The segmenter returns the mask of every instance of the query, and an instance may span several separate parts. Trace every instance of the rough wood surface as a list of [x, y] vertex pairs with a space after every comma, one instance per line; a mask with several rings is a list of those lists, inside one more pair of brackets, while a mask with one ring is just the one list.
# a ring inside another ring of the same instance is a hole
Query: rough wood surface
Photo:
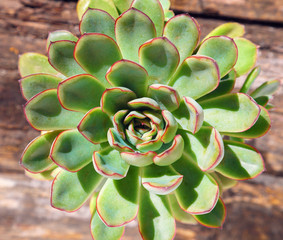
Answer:
[[[19, 92], [17, 65], [18, 54], [30, 51], [45, 53], [45, 40], [49, 31], [61, 29], [66, 29], [78, 34], [78, 22], [75, 11], [75, 2], [43, 0], [11, 0], [7, 1], [0, 1], [0, 145], [0, 239], [9, 240], [31, 240], [35, 239], [54, 240], [65, 239], [72, 240], [81, 239], [86, 240], [91, 239], [88, 228], [89, 218], [87, 207], [82, 208], [78, 213], [66, 214], [53, 209], [49, 205], [49, 183], [32, 180], [23, 175], [23, 171], [18, 164], [21, 153], [27, 143], [39, 134], [25, 122], [22, 110], [23, 100]], [[223, 195], [228, 208], [228, 217], [222, 230], [209, 229], [199, 226], [190, 226], [179, 224], [176, 239], [193, 239], [200, 240], [215, 239], [219, 240], [230, 239], [234, 240], [243, 239], [277, 240], [282, 239], [283, 233], [282, 225], [283, 217], [283, 158], [283, 135], [282, 126], [283, 104], [282, 87], [273, 100], [276, 107], [271, 113], [273, 121], [272, 128], [268, 135], [252, 142], [265, 156], [267, 172], [255, 180], [239, 183], [237, 187]], [[262, 66], [262, 72], [256, 85], [259, 85], [262, 81], [276, 78], [283, 80], [283, 31], [280, 27], [248, 23], [246, 27], [246, 36], [255, 43], [261, 46], [258, 63]], [[220, 20], [198, 18], [202, 31], [202, 36], [218, 25], [224, 23]], [[196, 8], [191, 10], [197, 13], [198, 1], [175, 0], [173, 6], [186, 11], [188, 6]], [[123, 239], [139, 239], [135, 223], [129, 226]], [[282, 10], [277, 4], [283, 1], [256, 0], [255, 2], [267, 2]], [[203, 2], [220, 4], [227, 1], [213, 0], [207, 1]], [[231, 4], [245, 2], [232, 0]], [[269, 13], [270, 18], [274, 18], [276, 14]], [[249, 15], [249, 8], [244, 14]], [[281, 21], [279, 17], [275, 19]]]
[[172, 8], [176, 9], [176, 10], [192, 12], [200, 14], [207, 14], [212, 15], [238, 18], [253, 20], [283, 23], [283, 0], [172, 0]]

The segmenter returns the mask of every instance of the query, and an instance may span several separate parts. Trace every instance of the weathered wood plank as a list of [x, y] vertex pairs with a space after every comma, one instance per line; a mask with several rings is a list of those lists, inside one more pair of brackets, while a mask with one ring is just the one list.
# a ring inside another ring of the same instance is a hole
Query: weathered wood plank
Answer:
[[282, 0], [219, 0], [171, 0], [172, 4], [172, 8], [177, 10], [211, 15], [231, 17], [244, 19], [266, 21], [283, 22], [283, 5]]

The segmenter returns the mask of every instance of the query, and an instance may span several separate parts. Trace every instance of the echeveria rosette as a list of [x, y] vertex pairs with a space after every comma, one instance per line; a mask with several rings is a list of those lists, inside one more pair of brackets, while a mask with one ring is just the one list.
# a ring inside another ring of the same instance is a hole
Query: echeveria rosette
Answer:
[[[244, 143], [244, 139], [252, 139], [264, 135], [270, 128], [270, 119], [267, 109], [273, 107], [267, 103], [278, 86], [278, 81], [268, 81], [248, 95], [247, 93], [259, 72], [259, 67], [253, 69], [257, 54], [257, 46], [243, 38], [244, 30], [242, 25], [235, 23], [224, 24], [214, 30], [200, 42], [200, 30], [196, 20], [185, 14], [174, 16], [168, 0], [99, 0], [80, 0], [78, 4], [81, 38], [67, 31], [57, 31], [50, 33], [47, 41], [48, 57], [33, 52], [20, 56], [19, 67], [22, 78], [20, 82], [22, 93], [27, 102], [24, 109], [28, 122], [43, 133], [26, 147], [20, 162], [30, 176], [40, 179], [53, 179], [51, 202], [53, 207], [67, 212], [76, 211], [91, 197], [91, 231], [94, 239], [120, 239], [124, 232], [125, 225], [137, 217], [140, 233], [144, 239], [173, 239], [175, 232], [175, 219], [183, 223], [193, 224], [197, 222], [209, 227], [222, 227], [226, 214], [225, 206], [220, 196], [223, 190], [235, 185], [236, 181], [253, 178], [260, 174], [264, 169], [263, 159], [257, 150]], [[250, 72], [240, 92], [233, 91], [236, 78]]]

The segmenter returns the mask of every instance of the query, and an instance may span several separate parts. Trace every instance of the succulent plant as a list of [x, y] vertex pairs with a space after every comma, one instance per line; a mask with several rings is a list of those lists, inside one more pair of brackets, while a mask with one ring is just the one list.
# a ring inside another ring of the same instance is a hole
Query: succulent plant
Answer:
[[[259, 152], [243, 141], [263, 136], [270, 129], [270, 119], [267, 109], [273, 107], [267, 103], [279, 84], [277, 80], [267, 82], [249, 94], [247, 93], [260, 71], [259, 67], [254, 67], [257, 55], [257, 46], [243, 37], [244, 27], [237, 23], [222, 24], [200, 42], [200, 29], [195, 19], [186, 14], [174, 16], [168, 0], [79, 0], [77, 10], [80, 21], [80, 38], [67, 31], [50, 32], [47, 42], [48, 57], [35, 53], [27, 53], [20, 56], [19, 69], [22, 77], [20, 84], [23, 97], [27, 100], [24, 111], [29, 124], [42, 133], [25, 148], [20, 162], [30, 176], [40, 179], [53, 180], [52, 187], [51, 205], [55, 208], [69, 212], [77, 210], [90, 198], [91, 218], [91, 232], [94, 239], [121, 239], [126, 224], [137, 217], [140, 233], [144, 239], [173, 239], [175, 234], [175, 219], [183, 223], [194, 224], [198, 222], [209, 227], [221, 227], [227, 213], [221, 197], [222, 191], [233, 186], [237, 181], [257, 177], [264, 169], [264, 162]], [[249, 73], [241, 90], [234, 89], [236, 78]]]

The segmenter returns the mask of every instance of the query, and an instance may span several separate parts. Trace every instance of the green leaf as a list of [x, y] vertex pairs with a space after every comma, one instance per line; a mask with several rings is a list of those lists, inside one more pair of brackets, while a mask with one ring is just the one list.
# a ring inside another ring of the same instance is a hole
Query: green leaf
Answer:
[[184, 148], [184, 142], [183, 138], [179, 135], [176, 135], [171, 144], [167, 149], [163, 151], [158, 153], [153, 159], [153, 162], [157, 165], [162, 166], [166, 166], [171, 164], [177, 161], [181, 156], [183, 152]]
[[59, 166], [64, 169], [71, 172], [76, 172], [78, 171], [90, 163], [92, 159], [92, 155], [94, 151], [98, 151], [101, 147], [100, 145], [95, 145], [90, 142], [83, 137], [77, 129], [69, 130], [65, 131], [58, 135], [53, 144], [50, 152], [50, 156], [53, 161]]
[[262, 106], [266, 106], [266, 105], [270, 99], [270, 97], [268, 96], [261, 96], [253, 99], [258, 103], [256, 104], [258, 104]]
[[192, 215], [186, 212], [180, 207], [174, 194], [169, 194], [168, 197], [170, 205], [171, 211], [175, 219], [180, 222], [184, 224], [191, 224], [195, 225], [197, 222], [193, 217]]
[[261, 111], [259, 117], [253, 126], [247, 130], [242, 132], [235, 132], [230, 133], [228, 132], [222, 134], [234, 137], [244, 138], [251, 139], [260, 137], [266, 134], [269, 130], [271, 126], [271, 120], [268, 112], [264, 107], [260, 106]]
[[136, 9], [131, 8], [122, 14], [116, 21], [115, 26], [115, 30], [116, 38], [124, 59], [133, 60], [131, 61], [137, 62], [139, 61], [138, 54], [138, 50], [141, 45], [148, 40], [156, 37], [156, 32], [153, 23], [148, 16]]
[[265, 82], [252, 92], [251, 92], [250, 96], [254, 98], [258, 98], [264, 96], [269, 96], [271, 95], [279, 88], [280, 84], [279, 80], [271, 80], [273, 81], [269, 81]]
[[155, 83], [166, 84], [172, 75], [173, 75], [177, 68], [180, 60], [179, 54], [177, 48], [165, 37], [161, 37], [159, 38], [155, 38], [145, 43], [140, 47], [139, 52], [139, 57], [141, 65], [144, 66], [148, 73], [150, 78], [150, 84]]
[[65, 211], [70, 212], [78, 210], [86, 201], [91, 195], [101, 182], [103, 177], [96, 173], [93, 167], [92, 162], [78, 172], [73, 173], [63, 170], [57, 175], [52, 184], [51, 193], [51, 204], [54, 208]]
[[171, 5], [170, 0], [159, 0], [161, 4], [164, 11], [169, 10], [170, 6]]
[[100, 80], [105, 86], [109, 86], [109, 83], [106, 81], [105, 76], [107, 71], [111, 65], [122, 58], [119, 48], [116, 43], [113, 39], [105, 35], [97, 33], [89, 33], [83, 35], [79, 40], [76, 45], [76, 49], [75, 50], [74, 55], [79, 64], [90, 74], [91, 74]]
[[131, 167], [128, 172], [127, 176], [123, 179], [117, 180], [108, 179], [101, 190], [98, 196], [97, 201], [97, 211], [101, 219], [107, 226], [112, 227], [116, 227], [124, 225], [127, 223], [132, 221], [136, 216], [138, 212], [138, 198], [140, 186], [139, 181], [139, 168]]
[[79, 132], [87, 139], [93, 143], [101, 143], [107, 141], [107, 132], [109, 128], [113, 126], [111, 120], [108, 115], [104, 112], [102, 110], [99, 106], [89, 111], [83, 118], [79, 124], [78, 127]]
[[244, 83], [241, 89], [240, 88], [240, 92], [245, 93], [247, 93], [251, 87], [253, 83], [258, 76], [261, 70], [260, 66], [256, 67], [250, 72], [246, 78]]
[[124, 12], [129, 9], [133, 1], [134, 0], [113, 0], [113, 3], [114, 1], [116, 7], [120, 14]]
[[53, 164], [53, 163], [49, 156], [51, 146], [53, 142], [56, 137], [60, 132], [61, 131], [52, 131], [54, 132], [49, 132], [42, 135], [36, 138], [29, 143], [25, 149], [21, 157], [20, 163], [22, 167], [23, 167], [28, 171], [32, 172], [33, 173], [39, 173], [44, 171], [50, 168]]
[[159, 131], [158, 133], [154, 139], [147, 141], [143, 141], [143, 142], [136, 145], [136, 147], [139, 151], [144, 152], [152, 151], [156, 151], [162, 147], [163, 143], [161, 140], [161, 135]]
[[123, 109], [127, 109], [128, 107], [127, 103], [136, 98], [136, 94], [134, 92], [127, 88], [121, 87], [115, 87], [111, 88], [107, 88], [103, 94], [101, 100], [101, 107], [103, 111], [109, 115], [113, 115], [118, 111]]
[[[124, 138], [120, 135], [118, 131], [117, 132], [114, 128], [110, 128], [108, 131], [107, 135], [109, 144], [115, 149], [117, 149], [119, 151], [128, 151], [132, 152], [133, 150], [129, 144], [130, 143], [126, 142]], [[125, 159], [124, 160], [127, 162]]]
[[74, 58], [74, 56], [75, 42], [65, 40], [61, 40], [63, 41], [52, 42], [49, 47], [48, 54], [48, 58], [50, 63], [56, 70], [60, 72], [64, 75], [68, 77], [69, 77], [80, 74], [84, 74], [85, 72], [78, 64]]
[[153, 158], [156, 154], [156, 153], [152, 151], [149, 151], [145, 153], [135, 152], [121, 152], [121, 156], [128, 164], [139, 167], [144, 167], [149, 165], [153, 163]]
[[96, 211], [96, 200], [99, 192], [94, 192], [89, 201], [89, 207], [91, 215], [93, 216]]
[[195, 99], [207, 94], [213, 90], [218, 86], [220, 80], [219, 69], [216, 62], [212, 58], [203, 56], [191, 56], [182, 63], [177, 71], [172, 78], [169, 83], [170, 86], [174, 87], [181, 96], [188, 96]]
[[152, 193], [156, 194], [165, 195], [166, 195], [170, 193], [176, 189], [181, 183], [183, 178], [183, 176], [178, 173], [170, 166], [162, 167], [153, 164], [149, 166], [148, 166], [143, 169], [142, 176], [142, 181], [143, 187]]
[[170, 19], [166, 24], [164, 30], [164, 36], [166, 37], [175, 45], [179, 52], [180, 56], [180, 62], [182, 63], [184, 59], [190, 56], [191, 56], [199, 41], [200, 33], [199, 25], [198, 24], [195, 19], [186, 14], [180, 14]]
[[82, 74], [83, 75], [78, 75], [71, 78], [67, 79], [59, 84], [58, 91], [58, 97], [62, 106], [68, 110], [86, 112], [91, 109], [100, 105], [100, 100], [105, 89], [105, 87], [101, 84], [99, 80], [90, 75]]
[[56, 31], [50, 32], [48, 36], [47, 43], [46, 47], [47, 49], [48, 50], [51, 43], [54, 42], [59, 41], [66, 40], [74, 42], [77, 42], [78, 38], [75, 35], [68, 31], [64, 30], [58, 30]]
[[98, 0], [100, 1], [94, 0], [79, 0], [77, 6], [77, 14], [80, 21], [86, 11], [90, 8], [93, 8], [103, 10], [109, 13], [112, 17], [116, 19], [119, 15], [115, 6], [113, 2], [113, 0]]
[[26, 170], [25, 171], [25, 175], [31, 178], [42, 181], [48, 181], [53, 180], [60, 170], [61, 169], [54, 164], [50, 166], [51, 167], [44, 171], [40, 173], [33, 173]]
[[129, 169], [129, 165], [122, 159], [119, 152], [111, 147], [110, 147], [103, 149], [104, 150], [94, 152], [93, 157], [93, 161], [95, 170], [100, 174], [108, 178], [116, 179], [120, 179], [125, 177], [126, 176]]
[[[219, 180], [221, 184], [222, 189], [224, 190], [234, 187], [238, 182], [238, 181], [228, 178], [217, 172], [214, 172], [214, 175], [216, 175]], [[212, 176], [214, 177], [216, 176]]]
[[175, 110], [179, 107], [180, 101], [180, 97], [177, 91], [173, 88], [166, 85], [156, 84], [152, 84], [148, 89], [148, 96], [158, 102], [159, 105], [161, 109], [166, 109], [171, 112]]
[[143, 239], [148, 240], [170, 240], [174, 238], [175, 234], [176, 227], [175, 225], [175, 221], [171, 213], [169, 203], [167, 197], [153, 194], [142, 188], [141, 187], [142, 191], [140, 197], [140, 206], [138, 216], [139, 230], [141, 234]]
[[23, 78], [19, 81], [22, 94], [25, 99], [28, 100], [39, 93], [46, 90], [51, 89], [57, 88], [58, 84], [63, 80], [55, 76], [47, 74], [33, 74]]
[[115, 129], [124, 139], [125, 137], [125, 135], [124, 130], [125, 132], [125, 127], [123, 123], [124, 119], [128, 112], [128, 110], [121, 110], [119, 111], [113, 116], [112, 121]]
[[160, 0], [134, 0], [131, 6], [132, 7], [139, 10], [144, 13], [151, 19], [154, 24], [158, 38], [160, 35], [161, 37], [163, 33], [164, 23], [164, 14], [162, 6], [159, 1]]
[[187, 157], [187, 154], [183, 154], [181, 158], [172, 165], [175, 170], [179, 173], [184, 176], [181, 185], [175, 190], [175, 194], [178, 202], [181, 208], [185, 211], [191, 214], [202, 214], [210, 212], [214, 207], [217, 202], [219, 195], [219, 188], [215, 180], [207, 174], [201, 171], [198, 166]]
[[221, 79], [217, 88], [211, 92], [198, 99], [198, 101], [201, 101], [217, 97], [231, 92], [234, 88], [236, 80], [236, 74], [235, 70], [232, 69], [230, 72]]
[[93, 239], [103, 239], [120, 240], [124, 233], [125, 229], [124, 225], [123, 227], [110, 227], [106, 226], [100, 218], [97, 212], [95, 212], [92, 217], [91, 219], [91, 223], [90, 228], [91, 226], [91, 232]]
[[66, 129], [75, 128], [83, 116], [83, 113], [73, 112], [66, 110], [61, 106], [57, 97], [57, 89], [51, 89], [40, 93], [28, 101], [25, 106], [24, 111], [27, 119], [31, 126], [37, 130], [62, 130]]
[[152, 99], [147, 97], [142, 97], [144, 98], [140, 98], [132, 100], [128, 102], [128, 106], [134, 109], [145, 109], [156, 110], [160, 110], [160, 108], [158, 104], [155, 100]]
[[161, 139], [164, 143], [168, 143], [172, 141], [176, 134], [176, 132], [178, 128], [178, 124], [176, 120], [172, 114], [167, 110], [163, 110], [162, 113], [163, 119], [165, 123], [165, 126], [164, 131], [161, 137]]
[[109, 83], [113, 86], [121, 87], [125, 87], [135, 92], [138, 97], [142, 97], [146, 95], [147, 88], [148, 84], [148, 73], [143, 67], [136, 63], [131, 61], [125, 60], [121, 60], [112, 65], [112, 66], [108, 71], [106, 75], [106, 78]]
[[184, 142], [184, 151], [187, 155], [192, 161], [196, 162], [202, 171], [206, 171], [215, 168], [219, 164], [223, 157], [224, 153], [224, 147], [221, 135], [219, 133], [215, 128], [209, 127], [202, 127], [197, 133], [193, 134], [187, 131], [179, 130], [179, 132], [183, 138]]
[[258, 118], [260, 113], [260, 108], [252, 98], [245, 94], [241, 93], [231, 93], [233, 94], [228, 94], [204, 101], [200, 103], [204, 111], [204, 121], [214, 127], [220, 132], [242, 132], [247, 130], [252, 127]]
[[238, 50], [238, 59], [236, 64], [234, 67], [237, 73], [237, 76], [239, 76], [243, 75], [247, 73], [252, 69], [256, 62], [257, 58], [257, 48], [258, 48], [255, 44], [248, 40], [244, 38], [235, 38], [234, 40], [237, 46]]
[[49, 63], [47, 57], [41, 54], [29, 52], [30, 53], [25, 53], [19, 56], [19, 60], [18, 64], [19, 68], [19, 72], [22, 78], [23, 77], [28, 76], [28, 75], [41, 73], [42, 74], [50, 74], [55, 75], [59, 77], [60, 73], [55, 70]]
[[243, 143], [225, 140], [224, 142], [225, 152], [224, 157], [220, 164], [216, 167], [216, 171], [227, 177], [237, 180], [242, 180], [254, 178], [256, 177], [264, 171], [264, 164], [263, 159], [261, 155], [257, 150], [252, 147], [248, 145]]
[[213, 36], [227, 36], [231, 38], [240, 37], [241, 37], [244, 35], [245, 31], [245, 26], [241, 24], [234, 22], [229, 22], [219, 26], [214, 29], [205, 37], [203, 41]]
[[225, 220], [226, 216], [226, 208], [221, 198], [220, 197], [216, 205], [212, 211], [206, 214], [200, 215], [194, 215], [193, 217], [201, 224], [207, 227], [216, 228], [221, 228]]
[[201, 44], [199, 49], [197, 53], [197, 55], [202, 55], [210, 57], [214, 59], [217, 63], [219, 67], [221, 77], [225, 76], [233, 67], [236, 64], [238, 56], [238, 52], [236, 44], [233, 39], [230, 38], [225, 36], [215, 36], [207, 39]]
[[196, 101], [191, 98], [187, 97], [183, 97], [177, 110], [173, 112], [173, 114], [176, 120], [179, 124], [180, 125], [179, 127], [183, 129], [187, 130], [193, 133], [193, 134], [197, 132], [201, 127], [203, 123], [204, 115], [202, 108]]
[[115, 30], [114, 32], [115, 21], [109, 13], [99, 9], [88, 9], [83, 16], [80, 23], [80, 31], [81, 35], [85, 34], [86, 33], [98, 33], [106, 35], [112, 38], [113, 39], [115, 39]]

